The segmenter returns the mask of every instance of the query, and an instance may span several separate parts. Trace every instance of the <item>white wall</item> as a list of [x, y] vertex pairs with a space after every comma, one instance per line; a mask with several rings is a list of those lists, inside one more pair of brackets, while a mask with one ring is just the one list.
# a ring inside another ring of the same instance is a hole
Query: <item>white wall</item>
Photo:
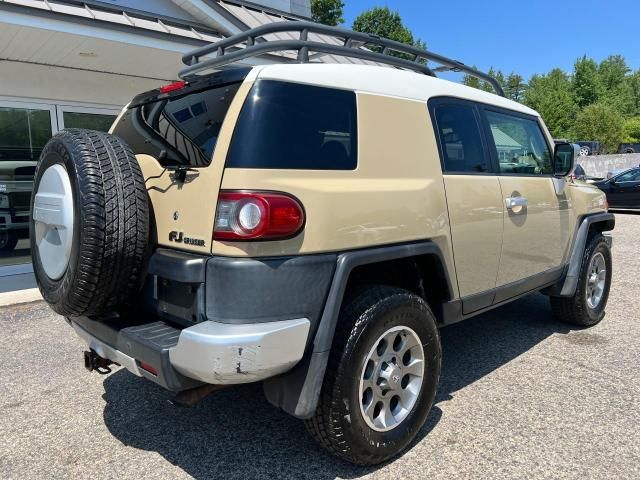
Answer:
[[593, 155], [595, 156], [577, 157], [576, 160], [576, 164], [580, 164], [583, 168], [588, 176], [599, 177], [606, 177], [607, 173], [613, 170], [630, 168], [633, 167], [640, 166], [640, 153], [636, 153], [634, 154]]
[[92, 103], [114, 106], [122, 106], [129, 102], [136, 94], [155, 88], [166, 82], [122, 75], [76, 70], [68, 68], [47, 66], [0, 60], [0, 95], [7, 97], [14, 97], [59, 100]]

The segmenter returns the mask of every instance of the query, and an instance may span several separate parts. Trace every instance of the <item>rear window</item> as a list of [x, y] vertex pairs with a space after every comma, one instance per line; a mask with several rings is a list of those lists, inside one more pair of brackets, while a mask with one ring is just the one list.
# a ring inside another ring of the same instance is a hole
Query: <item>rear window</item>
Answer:
[[116, 126], [114, 133], [127, 142], [135, 154], [147, 154], [153, 156], [164, 166], [183, 166], [196, 167], [210, 165], [223, 121], [231, 103], [241, 83], [234, 83], [180, 96], [142, 104], [128, 110]]
[[357, 166], [357, 143], [356, 98], [354, 92], [275, 81], [261, 80], [255, 84], [243, 107], [236, 126], [225, 167], [238, 168], [334, 170], [354, 170]]

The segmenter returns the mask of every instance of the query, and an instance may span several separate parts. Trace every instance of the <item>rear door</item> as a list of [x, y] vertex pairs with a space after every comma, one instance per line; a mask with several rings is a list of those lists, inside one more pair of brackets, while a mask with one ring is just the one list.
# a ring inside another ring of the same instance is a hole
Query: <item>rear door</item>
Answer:
[[503, 206], [499, 180], [492, 170], [488, 148], [481, 132], [481, 123], [478, 108], [471, 102], [446, 98], [439, 98], [430, 100], [429, 105], [439, 145], [451, 230], [451, 235], [458, 285], [465, 314], [490, 306], [493, 300], [501, 250], [503, 227]]
[[144, 175], [152, 206], [159, 245], [206, 254], [211, 251], [213, 225], [219, 189], [227, 150], [238, 113], [251, 85], [243, 81], [246, 70], [230, 70], [206, 77], [185, 87], [179, 87], [167, 93], [153, 92], [137, 97], [114, 125], [113, 133], [123, 138], [135, 153]]
[[497, 282], [498, 291], [495, 299], [497, 303], [553, 280], [557, 275], [570, 239], [571, 229], [570, 206], [563, 188], [557, 191], [552, 172], [552, 150], [537, 118], [511, 111], [486, 106], [482, 108], [486, 135], [489, 140], [491, 153], [496, 162], [502, 197], [504, 217], [504, 233]]

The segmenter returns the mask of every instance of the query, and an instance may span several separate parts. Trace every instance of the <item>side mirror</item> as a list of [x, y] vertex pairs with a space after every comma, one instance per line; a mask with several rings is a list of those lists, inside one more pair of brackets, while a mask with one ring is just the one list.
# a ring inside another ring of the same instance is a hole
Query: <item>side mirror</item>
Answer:
[[554, 176], [561, 177], [569, 175], [573, 170], [575, 165], [576, 151], [576, 146], [570, 143], [556, 143], [554, 151], [554, 165], [553, 172]]

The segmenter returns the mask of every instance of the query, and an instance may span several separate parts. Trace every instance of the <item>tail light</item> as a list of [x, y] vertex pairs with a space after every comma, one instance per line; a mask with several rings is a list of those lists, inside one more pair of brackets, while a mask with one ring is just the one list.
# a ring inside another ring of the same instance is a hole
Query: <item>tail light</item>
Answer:
[[164, 85], [159, 88], [160, 93], [170, 93], [170, 92], [182, 89], [186, 86], [186, 82], [184, 81], [177, 81], [175, 82], [170, 84]]
[[286, 194], [280, 193], [263, 192], [223, 191], [219, 195], [213, 235], [214, 240], [267, 240], [282, 239], [294, 236], [302, 229], [305, 220], [304, 211], [298, 200]]

